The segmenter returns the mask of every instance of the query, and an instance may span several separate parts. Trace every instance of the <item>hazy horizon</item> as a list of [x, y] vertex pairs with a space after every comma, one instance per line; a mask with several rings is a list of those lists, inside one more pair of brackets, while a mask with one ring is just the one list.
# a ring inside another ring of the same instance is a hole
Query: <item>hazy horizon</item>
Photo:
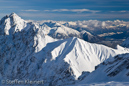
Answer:
[[55, 1], [51, 0], [24, 0], [20, 1], [14, 0], [1, 0], [0, 3], [0, 18], [8, 14], [8, 15], [13, 12], [14, 12], [24, 19], [27, 20], [47, 20], [64, 21], [74, 21], [81, 20], [79, 21], [86, 20], [99, 20], [103, 21], [108, 20], [115, 20], [120, 19], [118, 20], [128, 21], [129, 19], [129, 5], [128, 0], [110, 0], [106, 1], [100, 0], [99, 1], [93, 0], [64, 0], [66, 1], [54, 0]]

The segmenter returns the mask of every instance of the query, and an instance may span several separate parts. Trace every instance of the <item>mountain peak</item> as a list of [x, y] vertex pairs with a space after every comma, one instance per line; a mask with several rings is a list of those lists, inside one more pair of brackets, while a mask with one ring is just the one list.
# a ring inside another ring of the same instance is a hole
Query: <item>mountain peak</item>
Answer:
[[15, 13], [14, 12], [12, 13], [8, 16], [14, 20], [20, 21], [21, 19], [21, 17], [20, 17]]
[[22, 19], [20, 18], [22, 17], [20, 17], [15, 13], [14, 12], [9, 15], [7, 15], [1, 19], [0, 24], [2, 25], [0, 26], [4, 28], [2, 28], [3, 33], [0, 35], [6, 34], [4, 35], [8, 35], [14, 33], [18, 31], [20, 31], [26, 27], [27, 23]]
[[18, 23], [21, 24], [20, 22], [21, 22], [25, 21], [15, 13], [14, 12], [10, 14], [9, 17], [11, 20], [13, 25], [18, 24]]
[[12, 12], [9, 16], [9, 17], [14, 16], [18, 16], [16, 13]]

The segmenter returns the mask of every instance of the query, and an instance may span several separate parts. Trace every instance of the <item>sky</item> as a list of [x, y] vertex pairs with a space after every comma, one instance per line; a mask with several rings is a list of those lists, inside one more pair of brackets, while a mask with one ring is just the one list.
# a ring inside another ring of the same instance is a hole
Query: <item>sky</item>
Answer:
[[0, 20], [3, 16], [11, 14], [13, 12], [14, 12], [24, 19], [27, 20], [48, 20], [65, 21], [74, 21], [81, 20], [79, 21], [86, 20], [103, 20], [101, 21], [110, 20], [114, 20], [118, 19], [120, 20], [129, 21], [129, 0], [0, 0]]

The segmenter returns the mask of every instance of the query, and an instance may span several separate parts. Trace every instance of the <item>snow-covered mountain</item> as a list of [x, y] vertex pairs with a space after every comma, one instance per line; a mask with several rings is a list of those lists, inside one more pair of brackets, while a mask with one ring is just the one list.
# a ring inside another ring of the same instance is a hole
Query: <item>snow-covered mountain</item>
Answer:
[[[103, 62], [108, 62], [105, 60], [110, 59], [119, 54], [128, 53], [128, 49], [118, 46], [118, 49], [114, 49], [101, 45], [87, 42], [81, 39], [74, 37], [72, 37], [67, 39], [57, 40], [47, 35], [50, 31], [50, 33], [53, 28], [55, 32], [61, 31], [59, 30], [64, 30], [64, 34], [66, 31], [68, 35], [70, 31], [73, 35], [75, 33], [79, 33], [74, 30], [71, 30], [71, 29], [57, 23], [53, 24], [54, 23], [45, 24], [41, 26], [38, 24], [32, 22], [28, 22], [20, 18], [17, 14], [13, 13], [8, 16], [6, 16], [0, 20], [0, 32], [1, 30], [0, 39], [0, 80], [5, 80], [7, 79], [12, 80], [16, 79], [21, 80], [29, 79], [30, 80], [43, 80], [44, 84], [44, 86], [62, 86], [77, 83], [79, 78], [81, 80], [85, 78], [84, 75], [86, 75], [86, 76], [93, 71], [94, 71], [96, 66]], [[0, 85], [2, 85], [2, 82], [0, 82]], [[87, 32], [83, 32], [86, 33], [91, 34]], [[87, 72], [84, 74], [82, 73]], [[54, 29], [55, 26], [56, 29]], [[29, 85], [28, 83], [27, 86]]]
[[[84, 41], [78, 38], [74, 38], [76, 37], [72, 38], [71, 38], [64, 40], [57, 41], [49, 44], [39, 53], [36, 56], [40, 57], [43, 56], [47, 57], [43, 59], [45, 59], [45, 65], [42, 67], [45, 68], [43, 73], [45, 74], [42, 76], [47, 77], [54, 76], [51, 81], [52, 85], [62, 85], [71, 84], [75, 82], [75, 80], [77, 80], [80, 75], [81, 77], [82, 72], [86, 71], [87, 72], [91, 72], [96, 68], [94, 67], [107, 59], [112, 57], [116, 55], [121, 53], [125, 53], [125, 50], [120, 49], [116, 50], [102, 45], [92, 44]], [[48, 71], [51, 71], [52, 73], [52, 75], [48, 74], [49, 75], [46, 75]], [[49, 66], [46, 68], [44, 67]], [[54, 68], [55, 66], [56, 68], [56, 69]], [[52, 64], [54, 65], [49, 65]], [[49, 79], [50, 81], [50, 78]]]
[[80, 39], [80, 33], [77, 31], [73, 29], [60, 24], [61, 23], [53, 22], [55, 21], [52, 21], [48, 22], [44, 22], [41, 26], [40, 24], [41, 28], [43, 28], [46, 34], [54, 38], [55, 38], [62, 39], [60, 38], [65, 39], [71, 37], [79, 37]]

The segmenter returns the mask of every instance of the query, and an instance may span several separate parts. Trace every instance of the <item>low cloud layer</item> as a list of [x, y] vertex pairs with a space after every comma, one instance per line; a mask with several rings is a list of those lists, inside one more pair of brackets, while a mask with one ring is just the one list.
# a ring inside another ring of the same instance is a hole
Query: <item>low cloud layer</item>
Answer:
[[111, 11], [109, 12], [114, 12], [125, 13], [129, 12], [129, 11], [123, 10], [119, 11]]
[[43, 11], [50, 12], [91, 12], [94, 13], [99, 12], [101, 11], [87, 9], [54, 9], [52, 10], [45, 10]]

